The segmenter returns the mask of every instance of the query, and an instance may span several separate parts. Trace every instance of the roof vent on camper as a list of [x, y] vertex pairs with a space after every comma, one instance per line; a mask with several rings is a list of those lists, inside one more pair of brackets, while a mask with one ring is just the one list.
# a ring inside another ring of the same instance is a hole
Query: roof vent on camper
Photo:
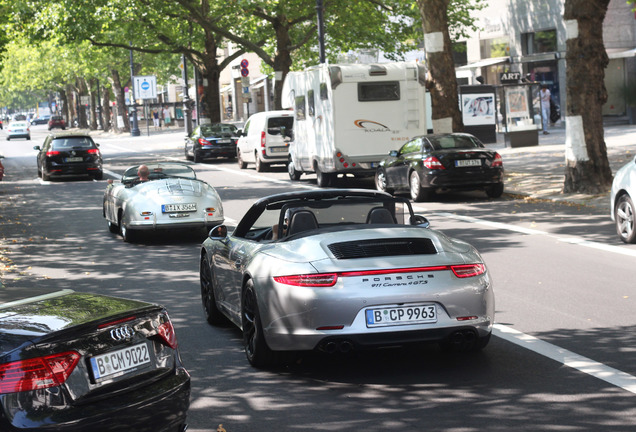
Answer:
[[380, 76], [387, 75], [387, 71], [385, 67], [378, 65], [370, 65], [369, 68], [369, 75], [372, 76]]

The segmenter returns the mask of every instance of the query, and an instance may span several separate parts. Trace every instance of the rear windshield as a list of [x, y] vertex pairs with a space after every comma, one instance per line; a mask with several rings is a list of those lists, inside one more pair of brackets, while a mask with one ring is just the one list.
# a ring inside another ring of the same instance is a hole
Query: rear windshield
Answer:
[[201, 128], [202, 134], [206, 135], [210, 135], [223, 133], [227, 133], [234, 134], [237, 132], [237, 128], [233, 125], [229, 124], [214, 124], [212, 125], [202, 125]]
[[61, 120], [64, 119], [60, 116], [52, 116], [51, 119], [54, 120]]
[[62, 150], [75, 149], [77, 150], [95, 148], [95, 145], [91, 138], [87, 137], [68, 137], [66, 138], [58, 138], [53, 140], [51, 145], [51, 149], [60, 151]]
[[444, 136], [440, 137], [428, 137], [429, 142], [433, 145], [434, 150], [453, 149], [466, 149], [481, 148], [483, 147], [479, 142], [472, 138], [468, 136]]
[[289, 117], [271, 117], [268, 119], [267, 128], [268, 134], [273, 135], [277, 135], [281, 134], [281, 132], [285, 135], [292, 131], [293, 127], [294, 118], [290, 115]]

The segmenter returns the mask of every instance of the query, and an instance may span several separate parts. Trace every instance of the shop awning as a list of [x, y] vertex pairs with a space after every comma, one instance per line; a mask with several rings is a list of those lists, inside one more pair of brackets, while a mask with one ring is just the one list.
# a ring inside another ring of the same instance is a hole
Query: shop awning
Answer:
[[491, 66], [497, 64], [509, 62], [510, 58], [508, 57], [498, 57], [492, 58], [482, 59], [478, 61], [474, 62], [455, 68], [456, 72], [465, 71], [474, 69], [478, 68]]
[[636, 56], [636, 47], [631, 49], [624, 50], [620, 49], [616, 50], [617, 49], [609, 50], [608, 48], [607, 52], [609, 59], [615, 59], [632, 57]]

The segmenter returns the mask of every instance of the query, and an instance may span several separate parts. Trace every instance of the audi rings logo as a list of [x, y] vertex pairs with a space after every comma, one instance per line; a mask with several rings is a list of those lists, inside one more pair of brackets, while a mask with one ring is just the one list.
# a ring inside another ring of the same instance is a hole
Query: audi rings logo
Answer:
[[134, 333], [135, 333], [133, 329], [128, 326], [124, 326], [116, 328], [110, 331], [111, 338], [116, 341], [122, 341], [133, 337]]

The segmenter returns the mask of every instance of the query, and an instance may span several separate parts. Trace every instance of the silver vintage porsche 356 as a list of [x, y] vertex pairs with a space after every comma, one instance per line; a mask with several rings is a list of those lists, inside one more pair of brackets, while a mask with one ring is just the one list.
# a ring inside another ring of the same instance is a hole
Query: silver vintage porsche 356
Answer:
[[138, 175], [139, 166], [132, 166], [125, 171], [120, 182], [108, 184], [103, 201], [103, 214], [108, 223], [109, 230], [113, 233], [120, 233], [126, 242], [134, 241], [135, 234], [143, 230], [178, 229], [209, 229], [223, 222], [224, 218], [221, 199], [215, 189], [204, 181], [197, 179], [195, 171], [188, 164], [174, 163], [153, 163], [148, 165], [148, 178], [141, 180]]
[[488, 344], [494, 322], [494, 296], [492, 282], [483, 259], [474, 247], [429, 228], [427, 218], [414, 214], [409, 200], [379, 192], [364, 190], [329, 189], [278, 194], [256, 201], [231, 234], [225, 225], [214, 227], [203, 244], [199, 258], [202, 302], [207, 321], [212, 324], [219, 324], [228, 319], [242, 329], [247, 360], [256, 368], [280, 363], [284, 351], [321, 350], [327, 352], [343, 352], [365, 348], [399, 346], [410, 343], [437, 342], [449, 349], [461, 351], [480, 350]]

